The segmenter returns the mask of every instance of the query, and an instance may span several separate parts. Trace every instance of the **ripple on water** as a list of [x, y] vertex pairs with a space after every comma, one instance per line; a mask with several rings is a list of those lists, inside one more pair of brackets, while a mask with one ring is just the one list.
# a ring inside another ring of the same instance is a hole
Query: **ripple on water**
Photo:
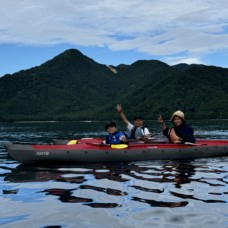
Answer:
[[[185, 161], [153, 161], [124, 163], [74, 164], [70, 165], [36, 166], [24, 166], [9, 158], [3, 146], [5, 142], [13, 142], [17, 141], [47, 143], [54, 137], [64, 133], [60, 131], [47, 132], [38, 127], [38, 130], [30, 126], [29, 130], [21, 129], [8, 135], [5, 133], [0, 135], [0, 182], [2, 190], [0, 195], [1, 205], [3, 209], [1, 213], [0, 224], [10, 227], [56, 227], [75, 227], [75, 222], [80, 227], [130, 227], [227, 227], [228, 217], [228, 176], [227, 157], [219, 158], [201, 159]], [[227, 138], [227, 131], [210, 129], [206, 131], [196, 130], [200, 137]], [[87, 131], [80, 131], [77, 136], [82, 135]], [[67, 138], [72, 132], [65, 134]], [[89, 130], [90, 134], [94, 131]]]

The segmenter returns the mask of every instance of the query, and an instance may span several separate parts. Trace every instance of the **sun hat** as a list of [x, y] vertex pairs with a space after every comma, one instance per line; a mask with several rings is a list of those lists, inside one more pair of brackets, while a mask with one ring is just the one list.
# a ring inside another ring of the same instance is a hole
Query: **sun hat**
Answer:
[[175, 112], [174, 112], [170, 120], [172, 123], [174, 118], [176, 116], [177, 116], [183, 120], [185, 121], [184, 113], [182, 111], [178, 110]]

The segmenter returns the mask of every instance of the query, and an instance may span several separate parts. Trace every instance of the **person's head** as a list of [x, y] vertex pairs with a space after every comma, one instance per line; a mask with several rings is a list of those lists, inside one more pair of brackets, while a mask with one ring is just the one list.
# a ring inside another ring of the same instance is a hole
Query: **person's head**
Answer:
[[112, 134], [113, 133], [117, 131], [117, 127], [115, 123], [116, 122], [110, 122], [105, 125], [105, 129], [107, 132]]
[[182, 111], [178, 110], [175, 112], [174, 112], [170, 120], [175, 126], [179, 126], [183, 124], [184, 122], [185, 124], [185, 120], [184, 113]]
[[143, 118], [142, 117], [138, 115], [139, 116], [135, 116], [134, 121], [134, 125], [137, 127], [139, 127], [143, 125]]

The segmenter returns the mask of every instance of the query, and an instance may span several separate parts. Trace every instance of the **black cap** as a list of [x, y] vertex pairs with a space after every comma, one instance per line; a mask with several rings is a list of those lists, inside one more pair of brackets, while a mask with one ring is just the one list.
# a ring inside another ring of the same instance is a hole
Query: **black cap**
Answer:
[[142, 116], [136, 115], [138, 116], [135, 116], [134, 120], [141, 119], [139, 120], [143, 120]]
[[109, 127], [116, 127], [116, 126], [115, 122], [110, 122], [106, 124], [105, 127], [106, 131]]

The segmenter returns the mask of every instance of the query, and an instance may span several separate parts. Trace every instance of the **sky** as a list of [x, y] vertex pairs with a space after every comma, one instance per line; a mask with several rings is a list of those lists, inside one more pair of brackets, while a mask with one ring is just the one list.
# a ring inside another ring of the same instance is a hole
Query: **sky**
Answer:
[[1, 0], [0, 1], [0, 76], [10, 74], [37, 66], [53, 58], [68, 49], [75, 48], [90, 58], [99, 63], [108, 65], [131, 64], [138, 60], [159, 60], [173, 66], [179, 63], [213, 65], [228, 68], [228, 0], [124, 0]]

